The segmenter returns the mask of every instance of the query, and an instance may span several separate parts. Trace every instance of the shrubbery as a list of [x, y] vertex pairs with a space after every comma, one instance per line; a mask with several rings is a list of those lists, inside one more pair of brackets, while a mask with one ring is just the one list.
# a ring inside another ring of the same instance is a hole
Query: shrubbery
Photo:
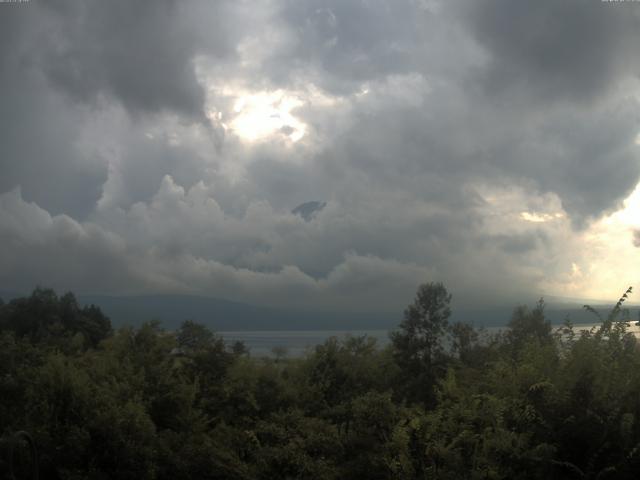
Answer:
[[302, 358], [252, 358], [241, 345], [230, 346], [202, 325], [186, 321], [178, 331], [169, 334], [157, 323], [112, 331], [109, 321], [96, 307], [80, 307], [71, 293], [58, 298], [51, 290], [37, 289], [30, 297], [0, 304], [0, 428], [6, 439], [11, 432], [26, 430], [32, 434], [40, 451], [40, 468], [43, 478], [225, 479], [381, 479], [636, 478], [640, 467], [640, 353], [634, 337], [626, 332], [621, 301], [597, 330], [576, 334], [569, 322], [562, 331], [553, 332], [544, 315], [544, 305], [516, 309], [505, 333], [483, 338], [469, 325], [448, 323], [450, 295], [441, 284], [422, 285], [388, 347], [377, 348], [372, 338], [330, 339]]

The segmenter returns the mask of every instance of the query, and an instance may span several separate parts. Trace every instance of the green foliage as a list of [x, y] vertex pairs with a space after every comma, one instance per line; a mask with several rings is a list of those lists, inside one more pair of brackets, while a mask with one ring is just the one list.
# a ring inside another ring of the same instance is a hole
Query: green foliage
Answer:
[[[158, 321], [111, 332], [106, 318], [95, 308], [80, 308], [71, 293], [58, 298], [51, 290], [38, 289], [29, 297], [0, 305], [0, 428], [3, 439], [20, 430], [30, 431], [39, 447], [41, 478], [232, 479], [427, 479], [636, 478], [640, 467], [640, 352], [635, 337], [626, 331], [629, 316], [622, 307], [630, 288], [596, 329], [578, 334], [569, 320], [553, 334], [541, 302], [532, 309], [517, 307], [505, 333], [488, 337], [465, 324], [448, 324], [450, 296], [442, 284], [421, 285], [389, 347], [380, 350], [372, 337], [331, 338], [299, 359], [277, 354], [274, 358], [252, 358], [242, 345], [231, 345], [202, 325], [187, 320], [176, 332], [164, 331]], [[0, 458], [0, 476], [6, 473], [6, 462]]]
[[508, 325], [507, 340], [511, 345], [513, 351], [516, 355], [527, 343], [536, 342], [543, 345], [552, 342], [552, 334], [550, 322], [545, 318], [544, 311], [545, 306], [544, 302], [541, 298], [533, 310], [525, 306], [520, 306], [514, 310], [512, 317]]
[[419, 286], [413, 303], [407, 307], [404, 313], [404, 319], [400, 324], [400, 330], [391, 333], [395, 359], [401, 370], [401, 383], [405, 398], [411, 401], [421, 401], [428, 405], [433, 405], [435, 381], [443, 374], [445, 361], [443, 342], [445, 335], [449, 330], [448, 318], [451, 314], [450, 306], [451, 296], [441, 283], [429, 283]]
[[214, 344], [216, 340], [215, 335], [203, 325], [187, 319], [180, 327], [176, 333], [177, 346], [187, 352], [196, 352], [205, 350]]
[[74, 295], [70, 292], [59, 298], [52, 289], [35, 288], [30, 297], [14, 299], [7, 304], [0, 304], [0, 330], [13, 332], [17, 337], [27, 339], [34, 343], [44, 343], [71, 351], [81, 350], [90, 347], [94, 348], [111, 333], [111, 323], [98, 307], [91, 305], [80, 308]]

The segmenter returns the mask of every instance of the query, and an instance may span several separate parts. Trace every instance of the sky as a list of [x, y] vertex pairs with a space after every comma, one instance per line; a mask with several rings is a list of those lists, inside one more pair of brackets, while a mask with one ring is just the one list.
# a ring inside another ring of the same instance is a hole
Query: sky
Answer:
[[[251, 0], [113, 0], [0, 2], [0, 290], [27, 291], [38, 285], [82, 293], [115, 295], [192, 294], [265, 305], [351, 311], [396, 310], [410, 302], [420, 282], [442, 281], [460, 305], [516, 304], [541, 296], [616, 300], [640, 276], [640, 56], [640, 4], [634, 2], [473, 0]], [[298, 205], [314, 200], [323, 206], [309, 216], [291, 213]]]

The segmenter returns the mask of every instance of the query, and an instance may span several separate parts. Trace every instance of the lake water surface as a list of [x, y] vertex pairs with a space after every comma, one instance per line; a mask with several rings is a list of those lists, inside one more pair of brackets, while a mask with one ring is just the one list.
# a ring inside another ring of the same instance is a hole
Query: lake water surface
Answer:
[[[355, 336], [362, 336], [366, 335], [375, 338], [379, 347], [383, 347], [389, 343], [389, 330], [355, 330], [351, 331], [337, 330], [283, 330], [279, 331], [234, 331], [218, 332], [229, 343], [241, 340], [250, 350], [252, 356], [272, 356], [274, 347], [284, 347], [287, 356], [296, 357], [304, 355], [306, 351], [324, 342], [331, 337], [343, 338], [348, 335]], [[574, 324], [574, 331], [588, 330], [599, 325], [594, 323], [588, 324]], [[635, 337], [640, 338], [640, 327], [631, 322], [627, 331], [634, 333]], [[490, 327], [483, 330], [489, 334], [497, 332], [507, 327]], [[553, 329], [560, 327], [560, 325], [554, 325]]]

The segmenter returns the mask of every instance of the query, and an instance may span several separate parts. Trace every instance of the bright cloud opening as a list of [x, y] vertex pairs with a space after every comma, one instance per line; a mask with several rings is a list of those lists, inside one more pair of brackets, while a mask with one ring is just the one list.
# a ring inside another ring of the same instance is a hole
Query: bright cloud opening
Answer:
[[533, 212], [529, 212], [523, 211], [525, 212], [521, 212], [520, 217], [524, 220], [528, 222], [537, 223], [542, 223], [550, 221], [556, 219], [563, 218], [564, 214], [559, 212], [554, 214], [539, 213]]
[[271, 92], [246, 93], [238, 96], [233, 107], [233, 117], [227, 127], [245, 141], [255, 141], [262, 140], [279, 133], [293, 142], [299, 141], [306, 134], [306, 125], [290, 112], [304, 103], [298, 98], [287, 94], [282, 90]]
[[[596, 222], [577, 238], [573, 249], [575, 261], [571, 266], [571, 271], [564, 280], [552, 279], [548, 282], [548, 290], [556, 294], [610, 301], [614, 301], [630, 285], [637, 288], [640, 275], [638, 267], [640, 263], [640, 249], [635, 244], [635, 233], [640, 226], [640, 183], [623, 204], [622, 208]], [[634, 295], [631, 302], [638, 302], [638, 298]]]

